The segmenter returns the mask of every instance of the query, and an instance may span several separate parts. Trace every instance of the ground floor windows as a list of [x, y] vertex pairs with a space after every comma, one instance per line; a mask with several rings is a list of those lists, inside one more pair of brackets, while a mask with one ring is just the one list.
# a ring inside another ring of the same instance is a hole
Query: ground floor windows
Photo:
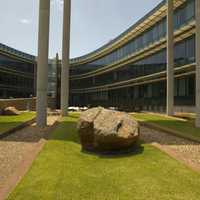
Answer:
[[34, 77], [22, 76], [19, 74], [15, 74], [4, 72], [0, 72], [0, 89], [1, 93], [0, 94], [0, 98], [14, 98], [29, 97], [34, 94]]
[[[116, 107], [123, 110], [129, 109], [127, 110], [142, 109], [152, 109], [158, 107], [166, 108], [166, 81], [161, 81], [147, 84], [112, 90], [100, 92], [87, 93], [81, 94], [71, 94], [71, 98], [70, 103], [72, 105], [79, 105], [86, 106], [88, 105], [93, 106], [97, 106]], [[195, 78], [192, 74], [191, 76], [182, 77], [182, 78], [175, 79], [175, 105], [194, 105], [195, 93]]]
[[194, 76], [188, 76], [190, 77], [186, 77], [180, 78], [175, 80], [175, 85], [174, 89], [175, 93], [175, 97], [185, 97], [194, 96], [195, 92], [195, 87]]

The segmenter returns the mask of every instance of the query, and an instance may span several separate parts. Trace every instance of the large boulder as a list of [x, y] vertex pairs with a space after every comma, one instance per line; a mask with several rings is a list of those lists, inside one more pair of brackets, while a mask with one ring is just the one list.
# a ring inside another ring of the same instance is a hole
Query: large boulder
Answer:
[[78, 130], [83, 150], [92, 151], [107, 151], [126, 150], [132, 148], [139, 139], [139, 124], [129, 115], [127, 113], [110, 110], [105, 109], [101, 107], [93, 108], [86, 111], [81, 114], [78, 124]]
[[3, 112], [4, 115], [12, 116], [13, 115], [18, 115], [21, 113], [14, 107], [8, 107], [4, 109]]

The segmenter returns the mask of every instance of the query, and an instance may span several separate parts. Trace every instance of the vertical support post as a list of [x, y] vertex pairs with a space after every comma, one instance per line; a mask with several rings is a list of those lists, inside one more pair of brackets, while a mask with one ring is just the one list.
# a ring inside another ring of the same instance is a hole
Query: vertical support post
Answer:
[[33, 92], [33, 96], [36, 97], [37, 85], [37, 57], [36, 57], [34, 65], [34, 79]]
[[167, 0], [167, 115], [172, 116], [174, 113], [174, 32], [173, 13], [173, 0]]
[[63, 32], [62, 51], [62, 60], [61, 79], [61, 112], [62, 116], [67, 116], [68, 114], [69, 95], [69, 63], [70, 43], [70, 27], [71, 9], [71, 0], [64, 0], [64, 4], [63, 21]]
[[38, 127], [43, 128], [46, 126], [47, 122], [47, 92], [48, 72], [48, 60], [49, 40], [49, 28], [50, 8], [50, 0], [40, 0], [39, 17], [39, 25], [38, 46], [38, 55], [37, 62], [38, 60], [37, 71], [37, 102], [36, 107], [37, 115], [37, 119], [36, 119]]
[[200, 127], [200, 0], [196, 0], [196, 127]]
[[60, 78], [61, 76], [61, 72], [59, 71], [61, 71], [59, 59], [59, 55], [57, 52], [56, 54], [55, 62], [56, 66], [56, 108], [59, 109], [60, 109], [60, 86], [61, 82]]

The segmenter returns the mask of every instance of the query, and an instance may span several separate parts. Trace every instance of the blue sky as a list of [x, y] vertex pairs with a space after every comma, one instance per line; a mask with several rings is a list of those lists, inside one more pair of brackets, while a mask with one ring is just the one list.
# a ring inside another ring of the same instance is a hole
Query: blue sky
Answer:
[[[157, 5], [162, 0], [87, 0], [72, 0], [71, 39], [71, 45], [70, 58], [74, 57], [81, 56], [92, 51], [113, 39], [142, 17], [149, 11]], [[37, 53], [38, 18], [38, 14], [39, 0], [0, 0], [0, 23], [1, 27], [0, 32], [0, 42], [31, 54], [36, 55]], [[51, 0], [51, 14], [50, 37], [50, 43], [49, 56], [50, 58], [54, 57], [57, 51], [61, 56], [62, 22], [62, 0]]]

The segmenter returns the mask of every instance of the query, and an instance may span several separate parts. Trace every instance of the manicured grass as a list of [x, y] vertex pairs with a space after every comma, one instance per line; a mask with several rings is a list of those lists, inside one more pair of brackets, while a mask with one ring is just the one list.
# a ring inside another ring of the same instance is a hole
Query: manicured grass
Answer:
[[200, 128], [195, 128], [194, 123], [193, 121], [189, 120], [190, 121], [185, 120], [181, 120], [177, 118], [173, 117], [169, 117], [156, 114], [142, 113], [136, 113], [132, 115], [138, 120], [147, 123], [159, 125], [161, 127], [162, 127], [174, 130], [176, 133], [176, 134], [190, 139], [195, 140], [200, 142]]
[[76, 114], [64, 119], [56, 130], [52, 134], [50, 139], [47, 143], [27, 174], [9, 197], [8, 200], [41, 200], [53, 200], [57, 199], [62, 200], [145, 200], [197, 200], [200, 196], [200, 174], [194, 172], [155, 148], [149, 145], [142, 145], [140, 149], [132, 155], [109, 157], [85, 153], [81, 152], [81, 148], [76, 129], [76, 123], [78, 115]]
[[13, 128], [25, 122], [34, 118], [35, 114], [34, 112], [25, 112], [17, 116], [0, 116], [0, 135], [6, 131], [8, 131], [8, 130]]

